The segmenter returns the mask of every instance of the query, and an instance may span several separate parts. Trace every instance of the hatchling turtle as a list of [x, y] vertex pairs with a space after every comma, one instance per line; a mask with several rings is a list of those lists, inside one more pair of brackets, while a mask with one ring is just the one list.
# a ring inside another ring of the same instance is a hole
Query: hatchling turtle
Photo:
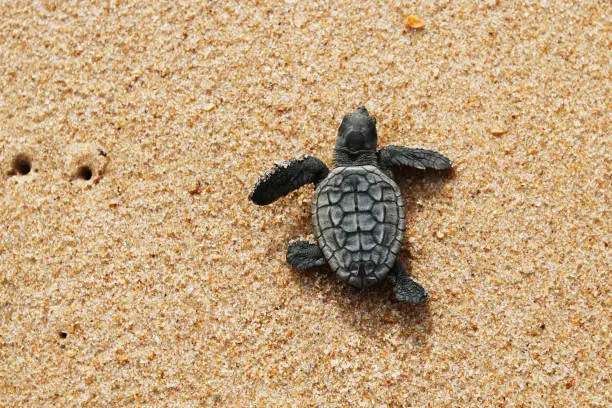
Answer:
[[308, 183], [314, 183], [315, 189], [312, 207], [312, 222], [318, 244], [298, 239], [289, 244], [286, 260], [297, 269], [305, 269], [328, 264], [339, 279], [358, 289], [365, 288], [380, 282], [389, 276], [396, 298], [400, 301], [415, 305], [424, 303], [428, 298], [427, 291], [417, 282], [409, 277], [397, 257], [405, 231], [405, 214], [400, 190], [392, 178], [391, 167], [405, 166], [421, 169], [445, 170], [451, 168], [452, 162], [440, 153], [424, 149], [403, 147], [390, 145], [377, 151], [376, 120], [363, 106], [349, 114], [345, 115], [338, 130], [331, 172], [321, 160], [307, 155], [300, 159], [294, 159], [278, 164], [258, 181], [248, 198], [257, 205], [267, 205]]

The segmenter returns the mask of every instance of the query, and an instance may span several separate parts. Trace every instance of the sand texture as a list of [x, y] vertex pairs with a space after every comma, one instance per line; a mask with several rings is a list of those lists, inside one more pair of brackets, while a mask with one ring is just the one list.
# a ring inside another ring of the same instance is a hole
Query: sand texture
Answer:
[[[0, 406], [183, 407], [215, 406], [430, 407], [612, 407], [611, 219], [612, 5], [609, 1], [471, 1], [205, 2], [45, 1], [3, 1], [0, 14]], [[277, 161], [311, 153], [330, 164], [335, 135], [342, 116], [362, 104], [378, 119], [379, 145], [395, 144], [439, 150], [455, 161], [455, 172], [448, 177], [414, 171], [395, 172], [405, 199], [407, 232], [399, 256], [411, 275], [427, 287], [432, 298], [426, 308], [398, 304], [388, 282], [357, 294], [336, 279], [327, 266], [300, 272], [285, 263], [285, 250], [292, 239], [312, 236], [310, 209], [313, 187], [305, 187], [264, 208], [253, 205], [247, 197], [256, 180]]]

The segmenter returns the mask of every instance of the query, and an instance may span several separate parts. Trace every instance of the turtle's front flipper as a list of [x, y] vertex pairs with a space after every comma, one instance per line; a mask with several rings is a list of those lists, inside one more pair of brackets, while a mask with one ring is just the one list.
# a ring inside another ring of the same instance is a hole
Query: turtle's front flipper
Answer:
[[393, 288], [396, 297], [399, 301], [407, 303], [411, 305], [420, 305], [425, 303], [429, 297], [425, 288], [408, 276], [404, 268], [399, 261], [396, 261], [394, 267], [390, 270], [389, 275]]
[[250, 193], [249, 197], [251, 201], [258, 205], [266, 205], [295, 190], [308, 183], [316, 183], [327, 177], [329, 170], [323, 162], [315, 157], [306, 155], [301, 159], [294, 159], [277, 164], [274, 168], [265, 173], [255, 186], [254, 190]]
[[401, 166], [407, 166], [423, 170], [427, 169], [444, 170], [448, 169], [452, 167], [452, 162], [446, 157], [440, 153], [428, 150], [417, 148], [410, 148], [399, 146], [389, 145], [378, 151], [378, 156], [379, 164], [384, 167]]
[[296, 268], [301, 270], [324, 265], [326, 262], [322, 251], [318, 245], [302, 240], [297, 240], [290, 243], [287, 252], [287, 262]]

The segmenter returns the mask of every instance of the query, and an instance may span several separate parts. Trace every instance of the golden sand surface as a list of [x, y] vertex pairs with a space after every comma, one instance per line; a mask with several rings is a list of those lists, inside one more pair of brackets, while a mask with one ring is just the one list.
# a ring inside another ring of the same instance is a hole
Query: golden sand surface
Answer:
[[[128, 407], [133, 406], [596, 407], [612, 407], [610, 236], [612, 4], [608, 1], [410, 1], [300, 2], [296, 1], [162, 2], [44, 0], [35, 2], [4, 1], [0, 14], [0, 407], [70, 406]], [[412, 172], [397, 172], [407, 207], [407, 232], [400, 259], [432, 295], [426, 308], [398, 304], [388, 283], [356, 294], [325, 267], [299, 272], [284, 262], [288, 241], [311, 234], [310, 211], [313, 189], [308, 186], [266, 207], [255, 207], [246, 197], [258, 178], [277, 161], [309, 153], [330, 163], [335, 136], [342, 115], [363, 104], [378, 120], [379, 145], [395, 144], [440, 150], [456, 163], [452, 177], [444, 178]]]

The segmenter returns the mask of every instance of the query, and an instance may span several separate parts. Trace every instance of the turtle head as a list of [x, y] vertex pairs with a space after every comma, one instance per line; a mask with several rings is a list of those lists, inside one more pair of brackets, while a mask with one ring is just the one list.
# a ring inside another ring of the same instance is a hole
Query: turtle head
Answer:
[[345, 115], [339, 128], [336, 143], [336, 149], [346, 151], [349, 153], [356, 154], [363, 152], [376, 152], [377, 143], [376, 120], [372, 115], [371, 117], [364, 106], [358, 108], [352, 113]]

